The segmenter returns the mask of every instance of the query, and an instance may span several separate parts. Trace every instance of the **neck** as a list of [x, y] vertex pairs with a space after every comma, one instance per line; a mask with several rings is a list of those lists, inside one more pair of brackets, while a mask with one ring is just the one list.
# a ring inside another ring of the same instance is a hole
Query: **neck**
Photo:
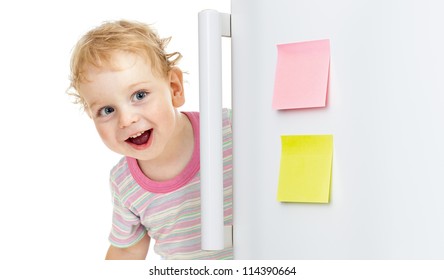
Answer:
[[165, 148], [165, 152], [154, 161], [142, 161], [138, 160], [138, 163], [143, 173], [152, 180], [159, 181], [164, 181], [172, 179], [180, 174], [190, 161], [194, 150], [194, 138], [193, 129], [190, 121], [185, 114], [179, 113], [176, 131], [170, 141]]

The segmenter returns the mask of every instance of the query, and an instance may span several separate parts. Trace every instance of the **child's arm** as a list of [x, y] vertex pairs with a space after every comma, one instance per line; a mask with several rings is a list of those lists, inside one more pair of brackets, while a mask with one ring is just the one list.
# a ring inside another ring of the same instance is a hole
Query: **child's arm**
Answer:
[[146, 234], [139, 242], [132, 246], [127, 248], [119, 248], [111, 245], [108, 250], [106, 257], [106, 260], [143, 260], [146, 258], [150, 242], [150, 237]]

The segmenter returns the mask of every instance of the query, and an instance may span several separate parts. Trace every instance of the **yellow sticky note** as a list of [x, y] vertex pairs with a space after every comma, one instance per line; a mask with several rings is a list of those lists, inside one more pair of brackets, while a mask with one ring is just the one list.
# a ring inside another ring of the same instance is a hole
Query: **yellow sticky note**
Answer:
[[329, 203], [332, 166], [333, 144], [333, 135], [285, 135], [281, 137], [282, 148], [277, 198], [278, 201], [285, 202]]

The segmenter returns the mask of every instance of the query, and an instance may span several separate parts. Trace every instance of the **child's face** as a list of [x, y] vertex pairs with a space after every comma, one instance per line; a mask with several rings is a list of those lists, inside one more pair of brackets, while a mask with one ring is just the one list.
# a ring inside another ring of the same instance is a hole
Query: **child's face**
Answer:
[[162, 155], [177, 133], [178, 121], [180, 113], [175, 109], [184, 103], [182, 76], [181, 70], [174, 68], [165, 79], [154, 75], [151, 65], [148, 61], [141, 57], [130, 53], [116, 52], [112, 57], [117, 70], [108, 67], [98, 68], [91, 66], [86, 68], [86, 76], [89, 81], [80, 85], [80, 92], [86, 103], [88, 112], [92, 119], [101, 138], [108, 148], [117, 153], [141, 160], [152, 160]]

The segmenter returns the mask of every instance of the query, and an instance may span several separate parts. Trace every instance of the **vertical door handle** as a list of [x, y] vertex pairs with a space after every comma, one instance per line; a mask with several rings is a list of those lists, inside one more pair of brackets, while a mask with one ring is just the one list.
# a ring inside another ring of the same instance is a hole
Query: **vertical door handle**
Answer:
[[201, 203], [201, 245], [203, 250], [220, 250], [224, 248], [224, 225], [223, 196], [223, 151], [222, 118], [222, 65], [221, 36], [230, 36], [230, 15], [220, 13], [214, 10], [205, 10], [200, 12], [198, 16], [199, 40], [199, 98], [200, 120], [200, 157]]

